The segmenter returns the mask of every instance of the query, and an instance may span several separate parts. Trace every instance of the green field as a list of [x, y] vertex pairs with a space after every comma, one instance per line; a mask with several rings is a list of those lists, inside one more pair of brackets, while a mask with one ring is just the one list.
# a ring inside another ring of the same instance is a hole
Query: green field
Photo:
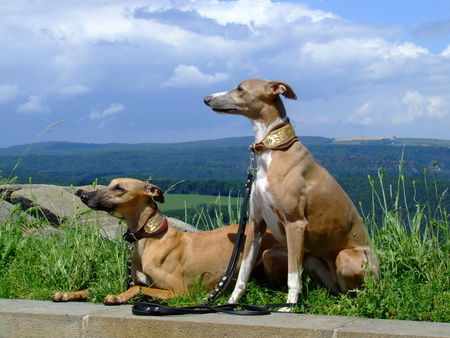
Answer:
[[211, 206], [227, 206], [229, 202], [233, 207], [237, 203], [239, 199], [238, 197], [218, 196], [205, 195], [193, 194], [172, 194], [168, 193], [170, 194], [165, 195], [165, 203], [159, 205], [160, 211], [165, 212], [175, 210], [186, 209], [199, 208]]
[[198, 194], [170, 194], [165, 194], [165, 204], [159, 204], [160, 210], [167, 216], [176, 218], [188, 223], [201, 230], [209, 230], [229, 224], [238, 223], [240, 212], [240, 207], [242, 203], [242, 198], [238, 197], [202, 195]]
[[400, 145], [421, 146], [437, 146], [450, 147], [450, 140], [438, 139], [413, 138], [399, 138], [394, 141], [395, 146], [396, 145]]

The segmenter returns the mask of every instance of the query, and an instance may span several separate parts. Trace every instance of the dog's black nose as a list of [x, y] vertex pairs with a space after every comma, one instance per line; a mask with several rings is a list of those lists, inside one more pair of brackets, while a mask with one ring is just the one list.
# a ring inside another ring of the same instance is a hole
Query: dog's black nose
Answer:
[[204, 99], [204, 103], [207, 105], [209, 105], [210, 99], [211, 101], [211, 96], [206, 96]]
[[85, 203], [87, 202], [89, 196], [88, 193], [82, 193], [80, 196], [81, 201]]

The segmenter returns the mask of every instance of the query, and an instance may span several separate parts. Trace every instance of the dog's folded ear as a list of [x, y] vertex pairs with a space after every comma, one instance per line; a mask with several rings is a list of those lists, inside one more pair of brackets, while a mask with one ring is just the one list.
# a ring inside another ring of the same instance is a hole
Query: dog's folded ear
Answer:
[[164, 203], [165, 199], [162, 191], [158, 186], [150, 184], [147, 184], [146, 190], [147, 194], [153, 198], [156, 201], [160, 203]]
[[276, 95], [281, 94], [287, 98], [290, 99], [296, 100], [297, 98], [296, 94], [295, 93], [289, 84], [283, 82], [277, 81], [272, 81], [269, 83], [269, 87], [273, 95]]

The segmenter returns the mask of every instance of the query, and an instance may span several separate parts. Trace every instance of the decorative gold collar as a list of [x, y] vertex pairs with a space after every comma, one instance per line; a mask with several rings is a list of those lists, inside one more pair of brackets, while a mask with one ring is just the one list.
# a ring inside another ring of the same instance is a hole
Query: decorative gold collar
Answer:
[[151, 215], [144, 226], [144, 229], [147, 234], [153, 234], [158, 231], [158, 230], [165, 220], [167, 221], [164, 215], [163, 215], [158, 211], [160, 210], [155, 209], [156, 213], [153, 214], [153, 216]]
[[255, 143], [249, 148], [254, 152], [259, 153], [268, 150], [284, 150], [290, 147], [291, 145], [299, 140], [297, 136], [295, 135], [295, 131], [291, 124], [287, 121], [283, 121], [272, 128], [266, 135], [261, 142]]
[[168, 221], [166, 217], [160, 213], [157, 208], [153, 209], [146, 222], [144, 226], [135, 232], [128, 231], [124, 233], [123, 238], [130, 243], [134, 242], [140, 239], [154, 236], [164, 231], [168, 228]]

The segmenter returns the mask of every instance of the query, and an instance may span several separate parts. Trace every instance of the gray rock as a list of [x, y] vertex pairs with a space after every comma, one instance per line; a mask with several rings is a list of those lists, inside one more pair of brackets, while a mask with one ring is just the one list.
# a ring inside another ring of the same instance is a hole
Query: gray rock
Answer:
[[50, 223], [57, 225], [61, 224], [64, 220], [73, 218], [76, 214], [81, 212], [87, 208], [78, 197], [71, 193], [69, 188], [50, 185], [25, 185], [21, 188], [11, 193], [10, 198], [11, 203], [21, 205], [24, 210], [29, 208], [36, 207], [38, 208], [37, 213], [39, 213], [46, 217]]
[[101, 211], [96, 211], [89, 209], [79, 216], [76, 220], [77, 223], [86, 226], [100, 226], [103, 236], [110, 240], [120, 238], [127, 229], [126, 223], [120, 219], [112, 216], [105, 212]]
[[[8, 200], [11, 198], [11, 194], [16, 191], [19, 190], [26, 189], [30, 189], [46, 187], [56, 187], [52, 185], [38, 184], [7, 184], [5, 185], [0, 185], [0, 199], [3, 199]], [[71, 193], [74, 189], [73, 187], [59, 186], [57, 187]]]
[[106, 212], [92, 210], [82, 203], [79, 197], [74, 194], [77, 190], [75, 187], [62, 187], [50, 185], [23, 185], [21, 189], [15, 189], [10, 196], [11, 203], [19, 204], [25, 209], [36, 207], [38, 213], [42, 214], [50, 223], [56, 226], [66, 222], [75, 222], [84, 226], [92, 226], [96, 225], [100, 226], [105, 237], [109, 239], [115, 238], [123, 233], [125, 228], [119, 219], [108, 215]]
[[5, 185], [0, 185], [0, 199], [8, 200], [9, 199], [12, 192], [22, 189], [23, 185], [15, 184], [7, 184]]
[[2, 200], [0, 200], [0, 223], [4, 222], [8, 217], [9, 217], [10, 213], [14, 207], [15, 206], [11, 204], [6, 201]]
[[27, 225], [32, 226], [33, 224], [37, 224], [39, 221], [33, 217], [32, 217], [21, 210], [14, 205], [6, 201], [2, 200], [0, 200], [0, 223], [1, 223], [9, 219], [16, 221], [20, 218], [22, 218]]
[[189, 224], [175, 218], [169, 217], [167, 217], [168, 221], [178, 230], [185, 232], [198, 232], [199, 230], [195, 227]]

